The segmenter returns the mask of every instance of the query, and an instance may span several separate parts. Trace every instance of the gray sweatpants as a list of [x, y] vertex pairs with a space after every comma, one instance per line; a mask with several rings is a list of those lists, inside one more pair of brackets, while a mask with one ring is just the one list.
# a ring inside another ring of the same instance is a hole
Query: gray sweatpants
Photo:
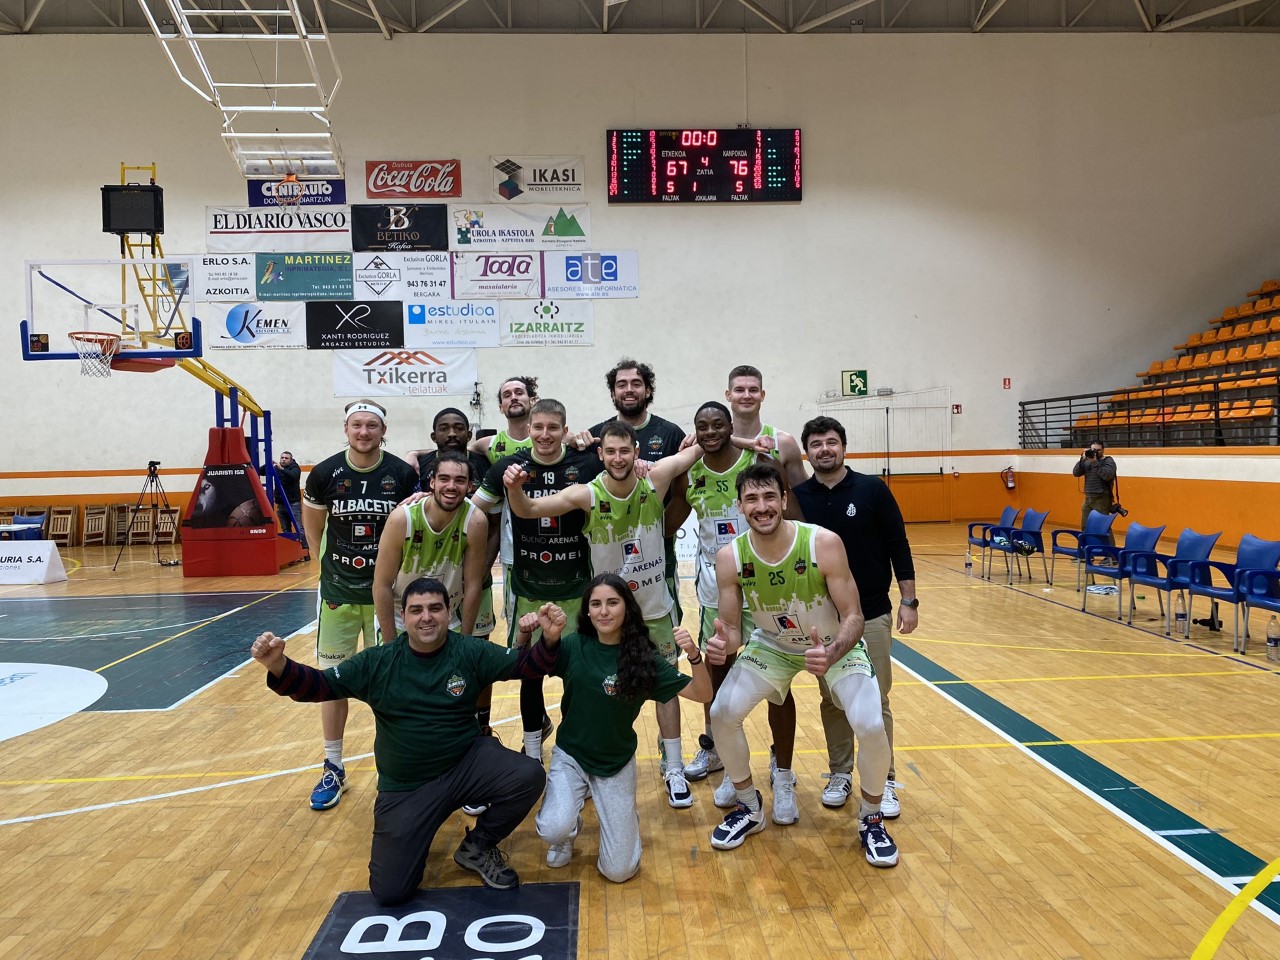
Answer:
[[642, 852], [636, 798], [637, 765], [634, 757], [615, 775], [608, 777], [593, 776], [585, 772], [574, 758], [557, 746], [553, 748], [542, 807], [535, 818], [538, 836], [550, 845], [574, 838], [579, 816], [589, 795], [593, 799], [600, 828], [599, 854], [597, 864], [600, 873], [608, 879], [618, 883], [628, 880], [638, 871]]

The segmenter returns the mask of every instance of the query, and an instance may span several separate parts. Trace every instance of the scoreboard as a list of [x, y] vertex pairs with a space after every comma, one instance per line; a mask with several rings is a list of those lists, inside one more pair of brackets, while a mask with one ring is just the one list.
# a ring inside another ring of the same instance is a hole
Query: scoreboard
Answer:
[[802, 197], [801, 131], [797, 129], [687, 129], [607, 130], [607, 198], [609, 203], [770, 202], [799, 202]]

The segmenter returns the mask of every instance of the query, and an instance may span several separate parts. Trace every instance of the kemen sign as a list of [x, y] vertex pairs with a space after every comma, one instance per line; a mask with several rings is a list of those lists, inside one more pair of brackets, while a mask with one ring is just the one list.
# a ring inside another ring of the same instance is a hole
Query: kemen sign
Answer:
[[334, 354], [333, 365], [334, 397], [471, 395], [479, 375], [475, 350], [397, 350], [340, 351]]
[[200, 310], [198, 315], [204, 325], [206, 346], [213, 348], [306, 348], [305, 303], [280, 303], [248, 302], [239, 304], [217, 303], [210, 304]]

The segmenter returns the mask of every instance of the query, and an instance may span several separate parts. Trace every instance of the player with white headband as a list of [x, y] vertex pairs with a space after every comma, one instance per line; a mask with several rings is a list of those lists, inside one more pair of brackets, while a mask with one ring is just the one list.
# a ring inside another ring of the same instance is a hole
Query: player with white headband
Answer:
[[[343, 417], [348, 448], [322, 461], [310, 472], [305, 486], [303, 521], [308, 543], [318, 548], [321, 559], [317, 640], [317, 661], [320, 669], [335, 666], [355, 655], [362, 636], [365, 648], [379, 643], [372, 591], [376, 556], [383, 526], [394, 508], [417, 489], [418, 475], [405, 461], [384, 452], [387, 412], [382, 406], [364, 398], [347, 405]], [[311, 807], [318, 811], [336, 806], [348, 785], [341, 754], [349, 701], [340, 698], [320, 705], [325, 753], [323, 775], [310, 796]]]

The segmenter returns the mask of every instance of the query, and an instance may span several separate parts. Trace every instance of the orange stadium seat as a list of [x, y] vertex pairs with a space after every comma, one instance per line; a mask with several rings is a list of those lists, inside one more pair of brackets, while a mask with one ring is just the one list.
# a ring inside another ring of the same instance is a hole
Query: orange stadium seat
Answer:
[[1273, 334], [1280, 333], [1280, 314], [1272, 317], [1268, 326], [1268, 333]]
[[1237, 324], [1234, 328], [1232, 334], [1232, 339], [1239, 339], [1248, 336], [1251, 328], [1251, 323], [1247, 321]]
[[1226, 364], [1232, 364], [1241, 363], [1245, 361], [1245, 348], [1242, 346], [1236, 346], [1229, 349], [1226, 356]]
[[1280, 339], [1273, 339], [1266, 344], [1264, 351], [1264, 357], [1268, 359], [1280, 358]]
[[1207, 331], [1201, 335], [1201, 345], [1208, 344], [1215, 342], [1221, 334], [1222, 330], [1219, 328], [1214, 328]]
[[1237, 306], [1237, 317], [1245, 317], [1252, 316], [1254, 310], [1254, 306], [1252, 302], [1245, 302]]
[[1221, 322], [1231, 321], [1233, 322], [1238, 319], [1239, 314], [1235, 306], [1225, 308], [1220, 318]]
[[1254, 320], [1249, 329], [1248, 336], [1261, 336], [1266, 335], [1268, 328], [1268, 321], [1264, 318], [1260, 318]]
[[[1193, 369], [1202, 369], [1207, 368], [1210, 364], [1211, 355], [1207, 352], [1202, 352], [1195, 355], [1193, 362]], [[1215, 351], [1220, 353], [1223, 351]]]
[[1185, 348], [1190, 348], [1198, 346], [1203, 342], [1203, 334], [1199, 333], [1194, 333], [1189, 336], [1185, 343]]
[[1261, 313], [1272, 311], [1273, 307], [1271, 298], [1263, 297], [1263, 298], [1255, 302], [1254, 307], [1255, 316]]
[[1251, 362], [1263, 359], [1265, 346], [1261, 343], [1254, 343], [1247, 346], [1245, 353], [1245, 362]]
[[1192, 367], [1193, 357], [1188, 354], [1177, 359], [1176, 371], [1189, 371]]
[[1227, 354], [1226, 350], [1222, 349], [1216, 349], [1209, 355], [1208, 366], [1219, 366], [1223, 365], [1227, 362], [1226, 358]]
[[1161, 372], [1164, 373], [1172, 373], [1176, 371], [1178, 362], [1176, 358], [1170, 358], [1163, 361]]

